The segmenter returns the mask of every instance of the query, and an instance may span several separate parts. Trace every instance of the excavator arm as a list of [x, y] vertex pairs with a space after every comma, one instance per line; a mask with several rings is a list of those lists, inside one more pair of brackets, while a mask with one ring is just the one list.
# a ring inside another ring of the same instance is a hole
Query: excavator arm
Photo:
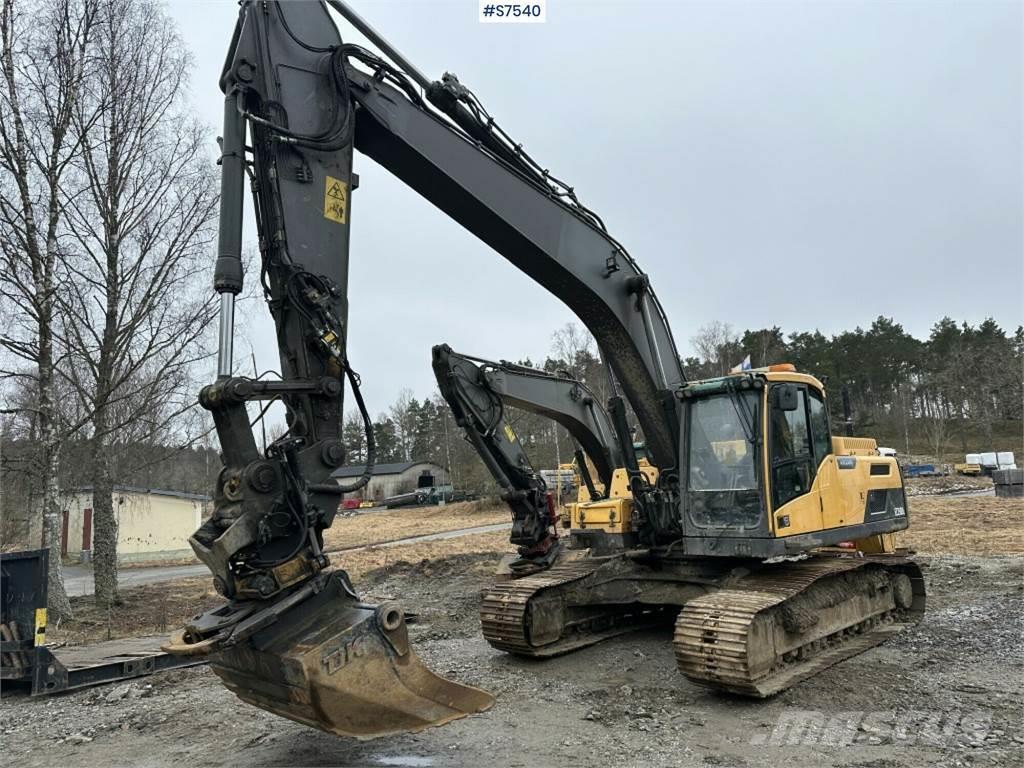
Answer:
[[548, 565], [558, 553], [556, 515], [545, 481], [533, 468], [516, 433], [506, 418], [505, 406], [509, 405], [550, 418], [565, 427], [590, 458], [604, 488], [609, 487], [619, 454], [609, 418], [592, 393], [579, 381], [504, 362], [488, 361], [455, 352], [447, 345], [437, 345], [432, 350], [433, 369], [442, 395], [449, 405], [457, 422], [502, 490], [502, 497], [510, 507], [513, 516], [512, 543], [518, 546], [521, 559], [512, 569], [521, 571]]
[[[221, 167], [220, 231], [214, 285], [221, 302], [217, 380], [202, 390], [200, 402], [213, 416], [225, 463], [215, 490], [215, 511], [189, 541], [229, 603], [190, 622], [170, 646], [179, 652], [213, 652], [214, 668], [241, 697], [272, 711], [331, 730], [363, 736], [435, 723], [487, 706], [490, 700], [429, 674], [408, 647], [400, 612], [362, 607], [343, 571], [328, 571], [322, 533], [331, 524], [341, 495], [365, 485], [372, 473], [375, 452], [372, 428], [347, 351], [349, 237], [358, 178], [353, 169], [354, 149], [376, 161], [569, 305], [596, 338], [611, 376], [634, 410], [664, 487], [644, 489], [626, 426], [624, 400], [617, 392], [608, 404], [624, 466], [634, 471], [636, 505], [650, 510], [648, 529], [658, 531], [676, 514], [679, 425], [674, 391], [684, 378], [666, 318], [645, 274], [595, 214], [580, 204], [572, 189], [545, 171], [493, 121], [473, 94], [451, 75], [429, 82], [343, 2], [244, 0], [219, 83], [225, 95]], [[254, 379], [233, 374], [234, 299], [243, 290], [242, 239], [243, 194], [247, 176], [251, 188], [260, 250], [259, 278], [275, 327], [281, 367], [278, 379]], [[347, 458], [340, 436], [346, 384], [364, 421], [369, 456], [362, 476], [347, 486], [335, 485], [330, 476]], [[378, 685], [373, 706], [363, 700], [361, 712], [382, 711], [379, 726], [350, 716], [367, 689], [354, 683], [368, 659], [377, 657], [400, 677], [410, 700], [402, 717], [394, 717], [397, 698]], [[288, 433], [260, 451], [251, 430], [249, 406], [255, 402], [264, 411], [274, 401], [285, 406]], [[361, 31], [390, 59], [342, 41], [328, 11], [328, 4]], [[326, 704], [345, 695], [355, 702], [339, 711]]]
[[[595, 336], [604, 358], [634, 411], [653, 459], [670, 482], [678, 462], [678, 423], [673, 392], [683, 378], [668, 324], [646, 276], [596, 216], [578, 202], [573, 191], [539, 168], [489, 117], [476, 98], [451, 75], [431, 83], [405, 62], [412, 74], [357, 46], [343, 44], [323, 2], [244, 1], [220, 82], [225, 95], [220, 232], [215, 288], [221, 295], [221, 340], [217, 381], [203, 390], [200, 400], [213, 413], [226, 464], [217, 486], [215, 515], [192, 537], [193, 548], [214, 574], [216, 587], [228, 598], [265, 600], [319, 573], [328, 564], [322, 553], [322, 531], [330, 525], [340, 494], [361, 487], [373, 472], [374, 440], [353, 367], [347, 358], [347, 283], [353, 191], [358, 180], [352, 169], [353, 150], [359, 148], [568, 304]], [[261, 252], [260, 277], [277, 332], [282, 379], [257, 381], [232, 375], [233, 300], [242, 287], [241, 248], [242, 195], [245, 173], [250, 174]], [[369, 457], [362, 477], [346, 487], [330, 483], [331, 473], [346, 460], [339, 436], [346, 380], [366, 424]], [[249, 426], [246, 402], [283, 401], [289, 432], [260, 455]], [[616, 394], [610, 404], [625, 467], [635, 466], [622, 399]], [[375, 33], [343, 3], [330, 2], [373, 39]], [[674, 490], [667, 487], [668, 503], [661, 506], [674, 511]]]

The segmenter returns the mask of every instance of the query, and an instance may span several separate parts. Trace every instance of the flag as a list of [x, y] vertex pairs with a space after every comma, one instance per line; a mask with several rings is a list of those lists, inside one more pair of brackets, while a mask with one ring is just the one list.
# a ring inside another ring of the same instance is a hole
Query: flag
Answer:
[[730, 369], [730, 373], [735, 373], [752, 369], [751, 361], [749, 353], [743, 360], [743, 361]]

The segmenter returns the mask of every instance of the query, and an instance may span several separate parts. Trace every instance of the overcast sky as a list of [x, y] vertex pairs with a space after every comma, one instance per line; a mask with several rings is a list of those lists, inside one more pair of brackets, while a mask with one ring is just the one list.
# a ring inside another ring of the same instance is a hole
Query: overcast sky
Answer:
[[[454, 71], [513, 136], [544, 166], [570, 183], [650, 275], [684, 355], [698, 326], [716, 319], [739, 329], [779, 325], [787, 332], [817, 328], [827, 334], [891, 316], [920, 338], [941, 315], [977, 322], [990, 315], [1010, 331], [1024, 320], [1024, 243], [1022, 239], [1022, 4], [1018, 2], [667, 2], [548, 0], [547, 24], [479, 24], [477, 0], [388, 2], [352, 0], [358, 11], [429, 77]], [[349, 349], [372, 412], [382, 411], [405, 386], [421, 397], [434, 392], [429, 348], [440, 341], [481, 357], [544, 359], [554, 330], [574, 318], [560, 302], [367, 158], [356, 155], [362, 185], [353, 197]], [[191, 100], [217, 136], [223, 100], [216, 82], [238, 12], [234, 0], [172, 0], [167, 4], [195, 58]], [[262, 367], [278, 367], [271, 325], [262, 304], [246, 310], [245, 325]], [[343, 40], [366, 43], [341, 21]]]

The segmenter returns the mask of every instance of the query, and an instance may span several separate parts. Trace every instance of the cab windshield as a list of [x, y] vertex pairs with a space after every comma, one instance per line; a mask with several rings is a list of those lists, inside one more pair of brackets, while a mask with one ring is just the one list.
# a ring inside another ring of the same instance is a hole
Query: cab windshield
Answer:
[[757, 525], [761, 517], [760, 475], [755, 438], [759, 421], [759, 397], [756, 391], [720, 393], [691, 400], [689, 414], [687, 507], [691, 522], [702, 527], [746, 529]]
[[757, 397], [752, 391], [732, 395], [724, 394], [693, 400], [691, 410], [689, 456], [690, 462], [690, 491], [754, 489], [758, 487], [754, 449], [743, 423], [756, 413]]

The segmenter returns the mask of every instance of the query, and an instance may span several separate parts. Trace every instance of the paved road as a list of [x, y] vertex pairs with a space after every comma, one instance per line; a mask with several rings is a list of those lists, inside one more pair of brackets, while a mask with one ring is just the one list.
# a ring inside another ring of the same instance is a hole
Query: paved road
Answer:
[[[174, 580], [202, 575], [209, 572], [205, 565], [200, 565], [123, 568], [118, 571], [118, 587], [125, 588], [150, 583]], [[94, 590], [92, 568], [80, 566], [65, 566], [64, 571], [65, 586], [69, 596], [79, 596], [92, 594]]]
[[[124, 588], [205, 575], [209, 573], [205, 565], [196, 565], [144, 567], [120, 569], [118, 574], [119, 586]], [[331, 550], [327, 553], [355, 551], [372, 547], [390, 547], [421, 542], [450, 539], [470, 535], [510, 529], [512, 523], [498, 523], [443, 532], [409, 537], [382, 543]], [[65, 566], [64, 571], [65, 586], [69, 596], [79, 596], [91, 594], [94, 588], [92, 568], [80, 566]]]

